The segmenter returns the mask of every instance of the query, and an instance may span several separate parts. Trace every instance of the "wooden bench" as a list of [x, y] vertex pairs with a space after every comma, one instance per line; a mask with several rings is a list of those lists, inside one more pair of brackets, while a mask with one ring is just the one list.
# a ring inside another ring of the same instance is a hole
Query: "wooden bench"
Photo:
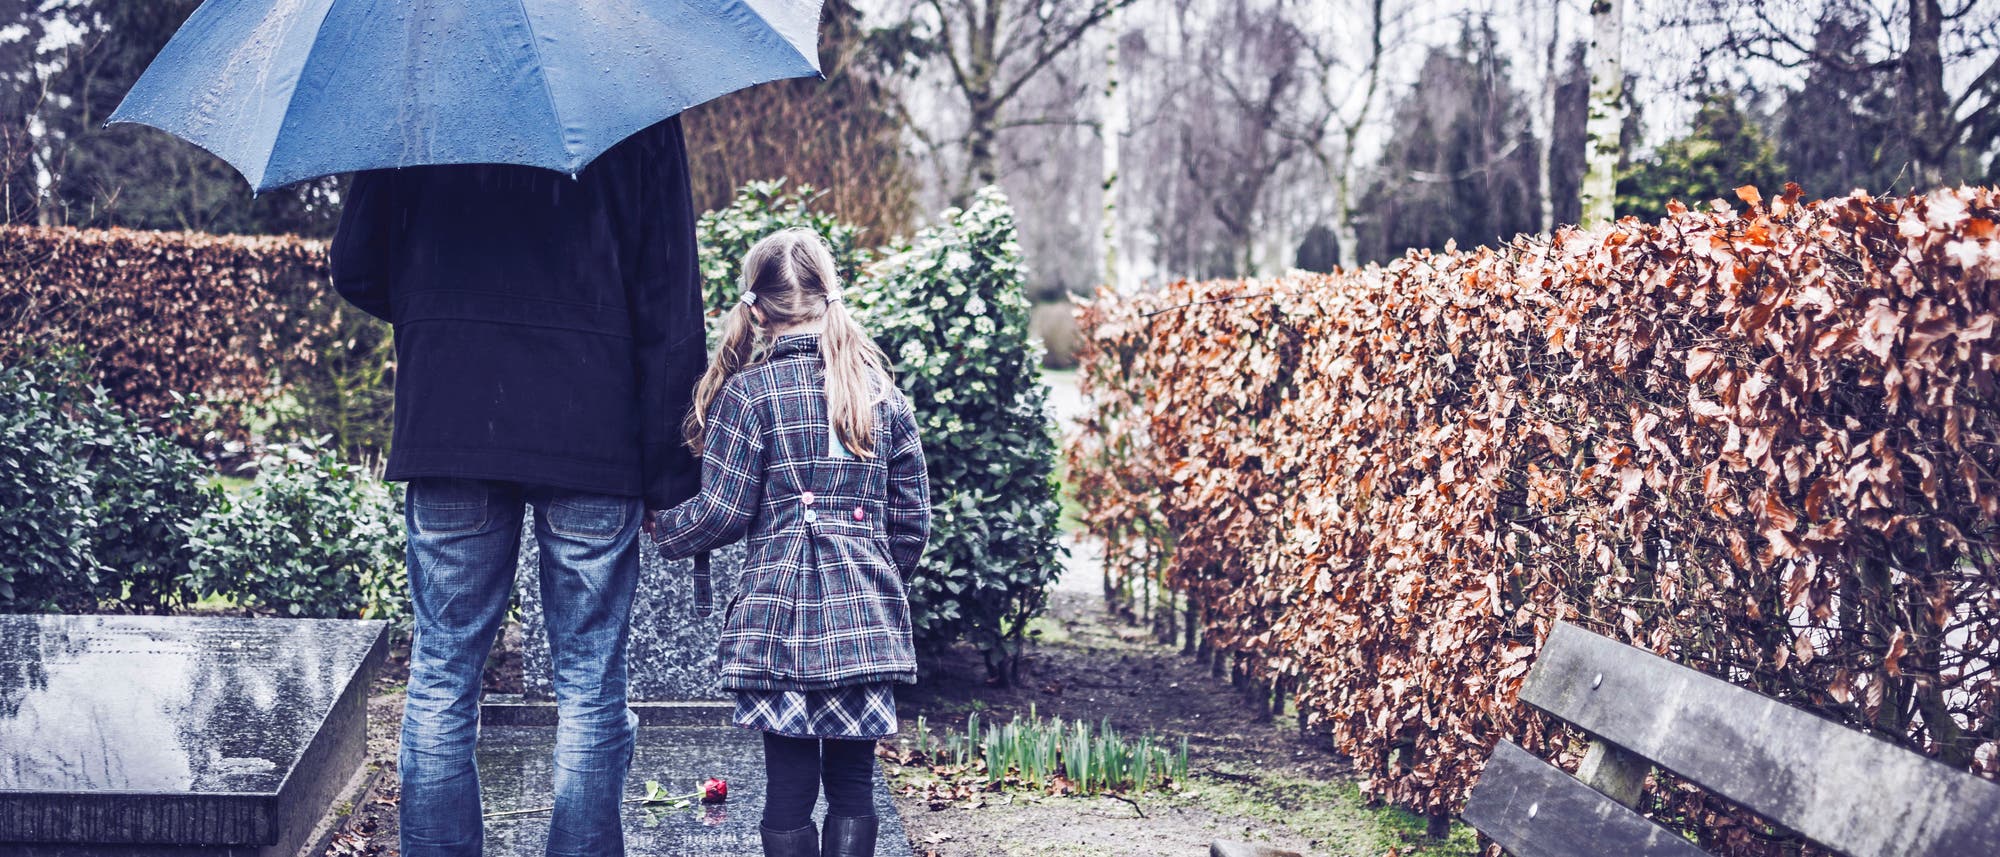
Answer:
[[1520, 699], [1586, 731], [1593, 739], [1576, 778], [1507, 741], [1499, 743], [1460, 816], [1516, 857], [1615, 855], [1619, 857], [1704, 857], [1697, 845], [1634, 812], [1649, 766], [1656, 764], [1817, 843], [1853, 857], [1987, 857], [2000, 854], [2000, 785], [1798, 709], [1570, 625], [1557, 624], [1524, 683]]

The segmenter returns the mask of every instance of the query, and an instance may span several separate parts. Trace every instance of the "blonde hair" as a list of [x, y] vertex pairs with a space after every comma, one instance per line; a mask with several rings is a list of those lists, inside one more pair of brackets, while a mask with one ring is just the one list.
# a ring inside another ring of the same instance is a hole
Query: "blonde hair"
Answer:
[[824, 365], [828, 418], [842, 445], [859, 458], [874, 458], [874, 406], [888, 396], [889, 376], [886, 355], [854, 320], [843, 302], [834, 257], [823, 238], [808, 228], [788, 228], [761, 239], [747, 252], [742, 265], [742, 297], [723, 317], [720, 343], [695, 391], [694, 404], [683, 425], [686, 442], [698, 454], [703, 450], [710, 409], [730, 377], [767, 359], [771, 331], [824, 319], [824, 329], [819, 335], [819, 349]]

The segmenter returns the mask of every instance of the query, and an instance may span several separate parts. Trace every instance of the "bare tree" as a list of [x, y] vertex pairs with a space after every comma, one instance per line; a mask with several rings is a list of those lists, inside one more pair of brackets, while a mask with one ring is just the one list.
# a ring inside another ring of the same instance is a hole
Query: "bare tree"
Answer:
[[1102, 199], [1100, 215], [1103, 264], [1103, 284], [1115, 289], [1120, 287], [1119, 246], [1121, 237], [1117, 199], [1120, 162], [1120, 149], [1124, 140], [1126, 121], [1125, 103], [1119, 90], [1119, 53], [1122, 39], [1118, 35], [1117, 20], [1115, 14], [1109, 27], [1113, 36], [1105, 41], [1105, 80], [1102, 90], [1099, 131], [1101, 149]]
[[[1359, 162], [1356, 150], [1363, 131], [1369, 124], [1379, 94], [1391, 23], [1385, 15], [1385, 0], [1366, 0], [1365, 51], [1352, 54], [1357, 60], [1350, 62], [1347, 50], [1316, 44], [1312, 54], [1321, 71], [1320, 91], [1325, 112], [1338, 126], [1339, 150], [1330, 153], [1323, 147], [1314, 147], [1315, 156], [1333, 181], [1335, 206], [1334, 219], [1341, 266], [1352, 268], [1358, 265], [1359, 238], [1355, 220]], [[1346, 77], [1345, 85], [1336, 81], [1336, 76]]]
[[[1772, 64], [1788, 69], [1818, 66], [1849, 73], [1888, 76], [1907, 121], [1909, 167], [1918, 188], [1930, 188], [1964, 177], [1959, 172], [1968, 147], [1983, 156], [2000, 126], [2000, 5], [1986, 0], [1834, 0], [1813, 7], [1790, 0], [1705, 0], [1694, 12], [1668, 21], [1668, 25], [1720, 31], [1704, 59], [1719, 55]], [[1861, 56], [1814, 40], [1817, 24], [1839, 16], [1866, 22], [1875, 37]]]
[[1131, 12], [1144, 45], [1121, 56], [1121, 82], [1132, 118], [1119, 181], [1121, 198], [1146, 200], [1144, 209], [1128, 208], [1123, 220], [1148, 224], [1135, 232], [1156, 242], [1149, 260], [1163, 276], [1235, 276], [1291, 266], [1306, 234], [1337, 248], [1343, 264], [1354, 264], [1360, 149], [1371, 141], [1396, 46], [1408, 31], [1408, 9], [1393, 0], [1250, 0], [1179, 0]]
[[997, 138], [1005, 129], [1047, 123], [1048, 118], [1008, 116], [1008, 109], [1035, 78], [1117, 10], [1132, 5], [1136, 0], [921, 0], [913, 15], [922, 35], [918, 52], [941, 59], [967, 116], [962, 139], [966, 167], [958, 193], [997, 181], [999, 173]]

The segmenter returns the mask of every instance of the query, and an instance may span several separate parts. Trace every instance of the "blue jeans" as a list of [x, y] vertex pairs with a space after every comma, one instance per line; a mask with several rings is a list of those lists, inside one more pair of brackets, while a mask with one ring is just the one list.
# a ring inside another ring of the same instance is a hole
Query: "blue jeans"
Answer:
[[532, 505], [540, 549], [540, 583], [548, 630], [559, 719], [556, 735], [553, 813], [546, 853], [552, 857], [622, 856], [621, 797], [633, 754], [637, 717], [627, 706], [627, 626], [639, 570], [637, 538], [643, 516], [640, 499], [570, 492], [503, 482], [429, 478], [412, 480], [407, 491], [408, 564], [415, 626], [399, 761], [401, 780], [400, 841], [404, 857], [480, 855], [483, 843], [480, 791], [474, 756], [483, 665], [510, 604], [524, 508]]

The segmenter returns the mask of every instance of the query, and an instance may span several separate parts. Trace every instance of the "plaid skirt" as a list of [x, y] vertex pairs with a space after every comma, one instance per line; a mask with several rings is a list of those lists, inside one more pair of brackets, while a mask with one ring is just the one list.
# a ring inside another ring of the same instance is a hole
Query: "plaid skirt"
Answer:
[[892, 682], [877, 682], [818, 690], [737, 690], [733, 723], [738, 726], [798, 738], [877, 739], [896, 735], [898, 726]]

